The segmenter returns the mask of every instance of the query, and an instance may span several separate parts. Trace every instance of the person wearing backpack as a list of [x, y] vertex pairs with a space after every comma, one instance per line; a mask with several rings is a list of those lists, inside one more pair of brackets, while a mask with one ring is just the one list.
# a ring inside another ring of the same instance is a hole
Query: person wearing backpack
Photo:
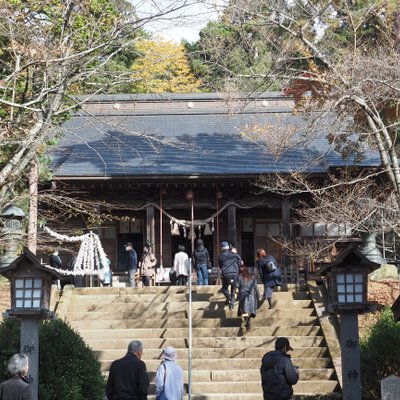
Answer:
[[265, 249], [261, 248], [257, 250], [257, 263], [261, 279], [264, 285], [264, 291], [263, 298], [267, 300], [269, 305], [269, 309], [273, 308], [272, 307], [272, 299], [273, 289], [277, 286], [282, 286], [282, 281], [281, 272], [278, 265], [277, 260], [271, 255], [267, 255]]

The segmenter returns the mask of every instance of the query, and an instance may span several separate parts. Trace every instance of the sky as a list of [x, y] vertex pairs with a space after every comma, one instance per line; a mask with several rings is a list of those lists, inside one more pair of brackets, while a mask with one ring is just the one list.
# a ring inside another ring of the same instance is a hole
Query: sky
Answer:
[[156, 22], [147, 23], [145, 29], [155, 34], [160, 35], [179, 44], [183, 38], [190, 42], [194, 42], [199, 38], [198, 34], [201, 29], [206, 25], [208, 21], [216, 20], [223, 4], [226, 0], [203, 0], [199, 2], [198, 0], [129, 0], [136, 8], [139, 18], [148, 17], [162, 11], [174, 9], [184, 4], [186, 5], [177, 11], [169, 13]]

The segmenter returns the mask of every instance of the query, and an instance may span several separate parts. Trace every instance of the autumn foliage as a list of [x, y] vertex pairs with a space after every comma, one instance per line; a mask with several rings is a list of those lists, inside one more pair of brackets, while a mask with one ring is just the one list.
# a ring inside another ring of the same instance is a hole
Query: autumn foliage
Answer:
[[139, 93], [162, 93], [166, 92], [173, 93], [182, 93], [199, 91], [200, 81], [195, 78], [191, 71], [184, 47], [183, 45], [178, 45], [170, 41], [159, 39], [153, 40], [148, 39], [137, 42], [136, 48], [141, 55], [134, 63], [132, 67], [133, 73], [132, 77], [134, 81], [134, 90]]

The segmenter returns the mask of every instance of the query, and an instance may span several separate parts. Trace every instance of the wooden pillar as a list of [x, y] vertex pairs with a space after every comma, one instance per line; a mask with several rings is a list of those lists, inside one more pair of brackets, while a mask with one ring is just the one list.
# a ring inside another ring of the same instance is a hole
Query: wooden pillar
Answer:
[[34, 254], [36, 254], [37, 246], [37, 227], [38, 205], [38, 192], [39, 170], [38, 161], [36, 155], [31, 162], [31, 168], [29, 174], [29, 207], [27, 245], [28, 249]]
[[[282, 211], [282, 234], [284, 241], [288, 241], [291, 237], [290, 232], [290, 202], [288, 198], [286, 198], [282, 200], [281, 213]], [[283, 250], [282, 255], [282, 264], [285, 268], [285, 273], [287, 273], [289, 267], [289, 263], [290, 261], [285, 250]]]
[[234, 243], [236, 247], [237, 245], [237, 234], [236, 213], [236, 207], [233, 205], [229, 205], [228, 208], [228, 238], [229, 242]]
[[150, 205], [146, 207], [146, 235], [145, 240], [150, 240], [153, 246], [153, 253], [157, 252], [156, 251], [155, 234], [155, 213], [154, 206]]

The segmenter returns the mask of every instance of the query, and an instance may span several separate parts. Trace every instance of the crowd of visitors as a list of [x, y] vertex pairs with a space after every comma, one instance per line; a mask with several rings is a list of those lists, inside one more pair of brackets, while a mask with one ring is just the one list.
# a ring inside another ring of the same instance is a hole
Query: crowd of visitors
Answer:
[[[272, 296], [275, 287], [282, 285], [281, 271], [276, 258], [269, 254], [262, 248], [257, 249], [256, 265], [264, 288], [262, 296], [259, 292], [256, 273], [251, 274], [233, 244], [223, 241], [218, 259], [218, 265], [222, 278], [222, 286], [221, 290], [225, 297], [225, 303], [231, 311], [238, 302], [237, 315], [242, 318], [246, 330], [251, 329], [251, 319], [255, 318], [260, 304], [266, 299], [270, 310], [273, 306]], [[148, 395], [149, 379], [145, 363], [142, 359], [143, 351], [143, 343], [136, 340], [130, 342], [125, 356], [112, 362], [109, 373], [106, 388], [107, 400], [128, 399], [146, 400]], [[268, 352], [263, 356], [260, 369], [264, 400], [289, 400], [293, 392], [292, 386], [297, 383], [299, 376], [298, 367], [293, 366], [288, 352], [293, 350], [287, 338], [282, 337], [275, 340], [275, 350]], [[209, 285], [209, 269], [212, 265], [209, 253], [202, 240], [198, 238], [191, 259], [187, 253], [184, 245], [178, 245], [178, 251], [174, 257], [171, 278], [172, 283], [178, 285], [186, 285], [192, 266], [197, 276], [197, 285]], [[163, 360], [157, 370], [155, 378], [155, 390], [156, 400], [182, 400], [184, 396], [184, 384], [183, 371], [177, 362], [177, 351], [171, 346], [164, 348], [161, 356]], [[139, 281], [144, 286], [150, 286], [152, 280], [155, 276], [155, 267], [157, 260], [152, 251], [151, 243], [147, 241], [144, 245], [140, 260], [131, 242], [124, 245], [127, 255], [126, 267], [130, 287], [136, 287]], [[0, 400], [15, 399], [31, 399], [30, 387], [26, 380], [28, 372], [28, 358], [24, 355], [16, 354], [10, 360], [8, 366], [10, 379], [0, 384]], [[107, 265], [102, 265], [102, 273], [99, 277], [103, 286], [109, 286], [111, 282], [111, 261], [107, 258]], [[62, 267], [62, 262], [56, 250], [50, 257], [50, 265], [58, 268]]]
[[[273, 307], [272, 296], [274, 288], [282, 284], [281, 272], [276, 259], [261, 248], [257, 250], [257, 261], [258, 271], [264, 287], [263, 297], [259, 292], [256, 274], [250, 274], [242, 259], [233, 245], [223, 240], [218, 261], [222, 277], [222, 286], [221, 290], [225, 297], [229, 309], [233, 309], [238, 300], [238, 316], [242, 317], [247, 330], [251, 329], [251, 319], [256, 317], [258, 306], [266, 299], [270, 308]], [[127, 355], [121, 359], [113, 362], [111, 366], [107, 384], [107, 400], [126, 399], [147, 399], [147, 392], [149, 384], [145, 363], [141, 360], [143, 352], [143, 344], [138, 341], [134, 341], [129, 344]], [[296, 384], [299, 378], [298, 368], [293, 366], [288, 352], [293, 350], [287, 338], [282, 337], [275, 340], [275, 350], [268, 352], [263, 356], [260, 371], [264, 400], [289, 400], [293, 392], [292, 385]], [[178, 245], [178, 251], [174, 257], [172, 272], [170, 276], [174, 284], [181, 285], [186, 285], [191, 271], [191, 263], [197, 275], [197, 285], [208, 285], [208, 270], [211, 265], [209, 253], [201, 239], [196, 241], [196, 247], [190, 260], [184, 245]], [[177, 353], [173, 347], [168, 347], [163, 350], [162, 356], [163, 360], [157, 370], [155, 380], [156, 400], [182, 400], [184, 395], [183, 372], [181, 367], [177, 363]], [[156, 260], [149, 246], [145, 246], [139, 265], [143, 285], [148, 286], [147, 276], [152, 276]], [[132, 246], [128, 246], [126, 251], [131, 251]]]
[[[261, 298], [257, 285], [257, 274], [250, 274], [233, 243], [222, 241], [218, 261], [218, 265], [222, 280], [222, 286], [221, 290], [225, 297], [225, 303], [231, 311], [239, 301], [238, 316], [242, 317], [246, 330], [251, 328], [251, 319], [256, 317], [257, 308], [266, 299], [270, 310], [273, 306], [272, 296], [275, 287], [282, 285], [282, 278], [281, 271], [276, 258], [269, 254], [262, 248], [257, 249], [256, 261], [258, 272], [264, 287], [264, 291]], [[178, 251], [175, 255], [170, 273], [170, 284], [184, 286], [188, 284], [188, 280], [192, 267], [197, 276], [197, 286], [209, 285], [209, 270], [212, 266], [210, 255], [202, 239], [198, 239], [193, 253], [190, 259], [183, 244], [178, 245]], [[136, 287], [139, 281], [142, 286], [149, 286], [154, 283], [156, 272], [155, 268], [157, 260], [153, 252], [150, 241], [146, 241], [139, 261], [136, 251], [130, 241], [124, 245], [126, 252], [126, 267], [130, 287]], [[101, 286], [110, 286], [112, 279], [111, 262], [107, 256], [107, 265], [103, 266], [99, 275]], [[56, 250], [50, 257], [51, 266], [58, 267], [62, 266], [62, 262]]]
[[[148, 395], [149, 385], [149, 378], [145, 362], [142, 360], [143, 350], [142, 342], [135, 340], [129, 343], [127, 353], [124, 357], [112, 362], [109, 373], [106, 388], [106, 395], [108, 400], [127, 400], [131, 399], [146, 400]], [[288, 352], [293, 350], [287, 338], [281, 337], [275, 340], [275, 350], [267, 352], [262, 359], [260, 371], [264, 400], [289, 400], [294, 391], [292, 387], [299, 381], [299, 369], [292, 364], [291, 358]], [[177, 362], [177, 353], [174, 347], [168, 346], [163, 350], [162, 355], [163, 360], [157, 370], [155, 378], [155, 400], [182, 400], [184, 396], [184, 384], [183, 371]], [[3, 399], [11, 399], [10, 396]]]

